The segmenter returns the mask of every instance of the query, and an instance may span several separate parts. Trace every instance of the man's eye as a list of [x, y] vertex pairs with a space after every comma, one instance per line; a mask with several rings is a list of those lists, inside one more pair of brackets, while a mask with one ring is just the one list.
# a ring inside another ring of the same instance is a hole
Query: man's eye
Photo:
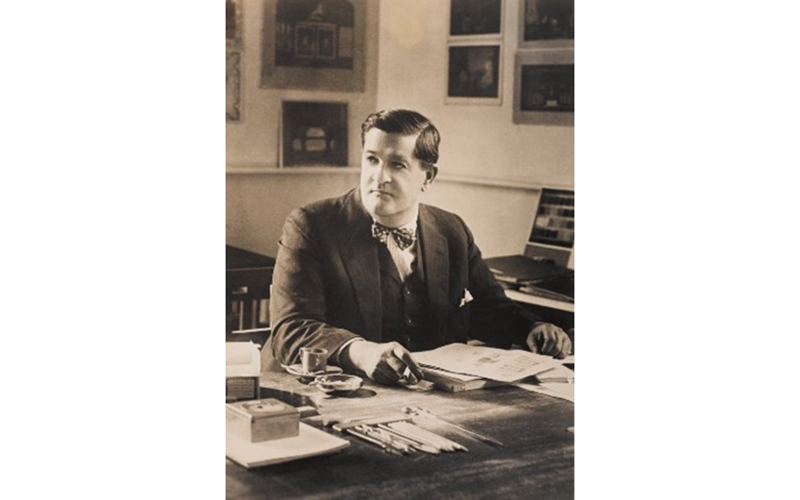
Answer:
[[397, 162], [393, 162], [395, 163], [392, 163], [393, 168], [398, 169], [403, 169], [406, 167], [405, 164]]
[[368, 156], [367, 159], [367, 160], [370, 164], [374, 164], [378, 163], [378, 159], [376, 157], [372, 156]]

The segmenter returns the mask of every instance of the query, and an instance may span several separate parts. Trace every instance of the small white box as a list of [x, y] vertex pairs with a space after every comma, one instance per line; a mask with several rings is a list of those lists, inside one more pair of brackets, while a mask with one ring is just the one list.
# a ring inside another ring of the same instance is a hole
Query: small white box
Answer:
[[270, 398], [254, 401], [248, 401], [226, 404], [226, 432], [234, 434], [250, 442], [256, 442], [280, 439], [298, 436], [300, 414], [295, 408], [275, 399]]
[[226, 403], [247, 400], [260, 399], [260, 352], [258, 346], [251, 342], [226, 342]]

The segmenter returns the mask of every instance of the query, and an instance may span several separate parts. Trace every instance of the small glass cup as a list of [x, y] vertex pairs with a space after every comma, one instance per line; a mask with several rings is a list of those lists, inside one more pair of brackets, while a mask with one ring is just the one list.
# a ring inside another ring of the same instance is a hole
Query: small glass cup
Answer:
[[325, 373], [327, 368], [327, 363], [328, 353], [327, 349], [321, 348], [314, 348], [304, 347], [300, 349], [301, 353], [301, 359], [302, 369], [305, 374], [312, 374]]

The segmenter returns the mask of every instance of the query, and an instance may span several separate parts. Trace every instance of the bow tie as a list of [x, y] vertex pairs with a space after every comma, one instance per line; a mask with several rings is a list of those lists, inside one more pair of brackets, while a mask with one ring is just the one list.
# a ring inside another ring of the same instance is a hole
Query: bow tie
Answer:
[[389, 234], [391, 234], [396, 243], [401, 250], [404, 250], [413, 245], [416, 239], [416, 235], [413, 230], [406, 228], [389, 228], [376, 222], [372, 226], [372, 233], [373, 237], [386, 244], [386, 240]]

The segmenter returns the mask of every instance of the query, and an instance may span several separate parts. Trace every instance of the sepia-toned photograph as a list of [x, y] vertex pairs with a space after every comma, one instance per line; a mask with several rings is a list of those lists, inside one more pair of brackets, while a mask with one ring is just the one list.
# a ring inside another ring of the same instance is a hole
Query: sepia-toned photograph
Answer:
[[347, 103], [332, 103], [285, 101], [283, 105], [283, 120], [282, 124], [283, 136], [283, 166], [347, 166]]
[[305, 88], [341, 91], [363, 91], [365, 61], [364, 61], [367, 0], [264, 0], [257, 5], [264, 24], [259, 34], [261, 38], [261, 55], [259, 63], [261, 75], [260, 87], [277, 88]]
[[574, 39], [575, 35], [574, 0], [522, 0], [524, 4], [524, 18], [523, 40], [527, 42], [532, 41], [562, 39]]
[[353, 34], [355, 19], [354, 5], [346, 1], [278, 0], [275, 19], [276, 27], [276, 37], [274, 41], [275, 64], [279, 66], [289, 66], [353, 69]]
[[333, 498], [573, 499], [575, 494], [575, 277], [574, 127], [537, 118], [573, 115], [572, 50], [518, 50], [519, 32], [501, 27], [518, 24], [524, 0], [431, 2], [318, 0], [314, 1], [242, 0], [244, 30], [239, 64], [242, 82], [260, 71], [262, 81], [239, 102], [240, 120], [226, 124], [226, 275], [225, 497], [238, 500]]
[[451, 45], [449, 49], [448, 68], [448, 97], [483, 98], [496, 98], [500, 97], [499, 77], [500, 73], [500, 45], [457, 46]]
[[229, 49], [236, 48], [240, 48], [242, 43], [242, 0], [226, 0], [226, 47]]
[[226, 119], [229, 121], [238, 121], [240, 117], [241, 81], [241, 70], [240, 66], [241, 60], [241, 53], [236, 51], [228, 51], [226, 54]]
[[574, 111], [574, 66], [568, 65], [523, 65], [521, 69], [521, 99], [520, 110], [525, 111]]
[[450, 0], [450, 36], [500, 35], [502, 26], [502, 12], [503, 0]]

